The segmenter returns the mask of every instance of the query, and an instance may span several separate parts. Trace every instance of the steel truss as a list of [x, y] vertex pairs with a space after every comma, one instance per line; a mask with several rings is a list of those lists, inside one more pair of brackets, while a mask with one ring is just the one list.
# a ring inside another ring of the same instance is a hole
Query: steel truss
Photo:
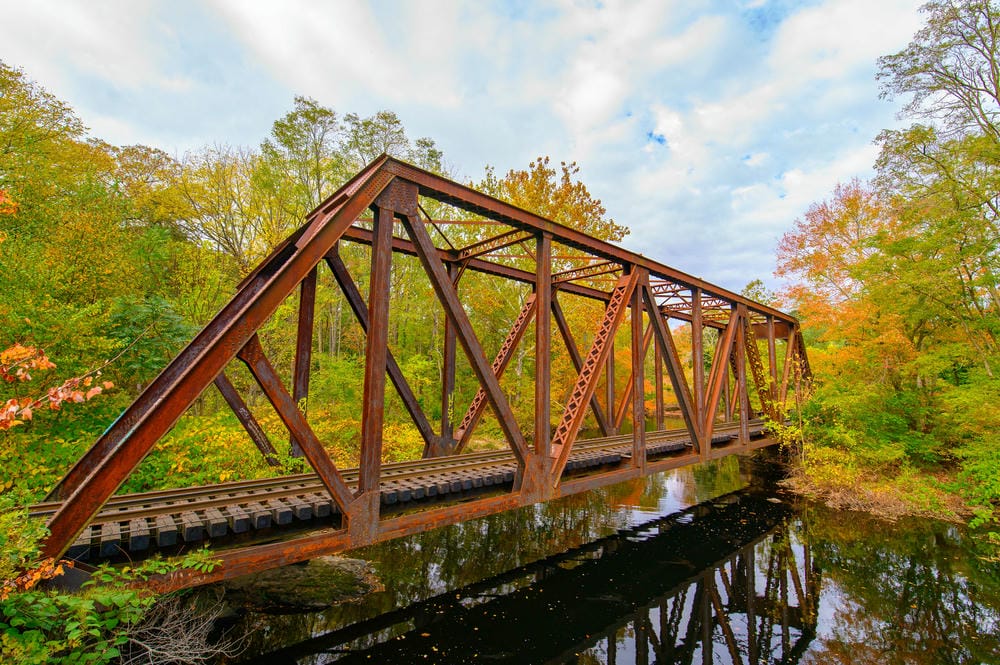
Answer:
[[[62, 503], [50, 520], [45, 554], [59, 557], [160, 439], [211, 384], [216, 385], [261, 452], [274, 464], [277, 452], [225, 373], [233, 360], [244, 364], [288, 430], [293, 449], [305, 457], [341, 511], [341, 528], [281, 543], [221, 552], [224, 566], [205, 581], [348, 549], [751, 448], [748, 424], [758, 411], [778, 421], [790, 391], [799, 391], [811, 376], [797, 321], [788, 314], [384, 155], [367, 166], [308, 216], [305, 224], [282, 243], [239, 286], [235, 296], [105, 432], [50, 493], [50, 499]], [[386, 375], [424, 440], [424, 457], [462, 453], [488, 405], [520, 469], [511, 493], [399, 516], [381, 516], [379, 502]], [[349, 487], [310, 425], [303, 408], [308, 398], [317, 278], [322, 263], [327, 265], [366, 336], [358, 483]], [[429, 421], [387, 345], [393, 255], [416, 256], [444, 312], [442, 405], [453, 404], [457, 347], [461, 347], [480, 388], [456, 429], [444, 407], [439, 431]], [[469, 270], [532, 288], [491, 364], [463, 304], [459, 280]], [[601, 474], [564, 478], [564, 469], [589, 412], [604, 436], [631, 426], [633, 445], [630, 466]], [[298, 315], [292, 385], [286, 388], [256, 335], [282, 302], [298, 295]], [[534, 322], [535, 399], [530, 432], [524, 432], [501, 385], [502, 374]], [[662, 430], [666, 413], [680, 415], [693, 443], [689, 454], [653, 461], [646, 460], [646, 374], [652, 368], [656, 389], [654, 427]], [[429, 220], [420, 197], [457, 209], [460, 229], [471, 218], [496, 234], [458, 249], [444, 236], [450, 220]], [[370, 245], [370, 279], [367, 304], [339, 254], [343, 241]], [[572, 332], [563, 307], [571, 297], [604, 303], [604, 312], [592, 330]], [[552, 320], [578, 376], [571, 387], [551, 386]], [[627, 384], [617, 385], [615, 349], [625, 317], [629, 317]], [[736, 417], [741, 425], [737, 444], [719, 448], [712, 444], [715, 423]], [[690, 334], [691, 357], [681, 357], [675, 335]], [[714, 331], [714, 351], [705, 360], [706, 331]], [[583, 354], [575, 339], [590, 340]], [[504, 253], [517, 244], [524, 255]], [[563, 403], [561, 414], [553, 414], [553, 403]], [[623, 401], [616, 408], [615, 395], [622, 388]], [[779, 365], [778, 342], [786, 344]], [[446, 244], [435, 245], [431, 230]], [[604, 384], [603, 404], [597, 391]]]

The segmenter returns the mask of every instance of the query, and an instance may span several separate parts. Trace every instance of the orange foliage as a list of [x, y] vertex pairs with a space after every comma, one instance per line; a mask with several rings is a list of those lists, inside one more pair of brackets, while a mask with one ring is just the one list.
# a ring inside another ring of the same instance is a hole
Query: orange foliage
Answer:
[[0, 601], [6, 600], [12, 593], [27, 591], [33, 588], [40, 582], [63, 575], [65, 566], [73, 567], [72, 561], [61, 561], [51, 558], [46, 558], [36, 566], [26, 571], [13, 579], [7, 579], [0, 581]]
[[[50, 410], [59, 410], [63, 403], [79, 403], [91, 400], [105, 390], [113, 388], [113, 383], [109, 381], [96, 383], [92, 374], [68, 379], [59, 385], [48, 389], [45, 395], [38, 397], [14, 397], [0, 405], [0, 431], [9, 429], [32, 419], [36, 409], [47, 405]], [[43, 371], [55, 368], [55, 364], [50, 361], [43, 350], [17, 343], [0, 352], [0, 379], [7, 383], [28, 382], [32, 380], [31, 370]]]
[[6, 191], [0, 189], [0, 215], [13, 215], [17, 213], [18, 207], [17, 202], [12, 199]]
[[783, 236], [778, 246], [778, 264], [776, 275], [783, 277], [801, 277], [808, 286], [791, 295], [796, 302], [804, 295], [810, 295], [814, 306], [824, 303], [829, 306], [837, 305], [858, 295], [863, 285], [865, 264], [879, 252], [872, 239], [893, 228], [895, 222], [882, 205], [874, 189], [856, 179], [845, 185], [837, 184], [831, 200], [811, 205], [802, 220], [796, 220], [794, 229]]

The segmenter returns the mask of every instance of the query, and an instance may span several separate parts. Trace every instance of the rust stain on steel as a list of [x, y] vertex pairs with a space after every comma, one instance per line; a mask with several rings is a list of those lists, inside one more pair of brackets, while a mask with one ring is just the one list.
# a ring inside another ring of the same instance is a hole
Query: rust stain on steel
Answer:
[[[202, 579], [225, 577], [296, 561], [596, 487], [628, 477], [769, 445], [750, 439], [749, 379], [771, 417], [778, 414], [791, 391], [801, 391], [811, 377], [803, 341], [795, 318], [657, 262], [493, 198], [432, 173], [384, 155], [376, 159], [308, 215], [305, 222], [242, 281], [232, 299], [87, 451], [50, 493], [52, 512], [44, 552], [49, 557], [62, 555], [154, 445], [209, 385], [216, 384], [259, 449], [273, 461], [274, 448], [224, 374], [233, 359], [244, 361], [344, 517], [344, 528], [290, 541], [220, 553], [225, 563], [220, 571]], [[518, 468], [514, 488], [506, 494], [399, 516], [382, 515], [378, 498], [386, 481], [381, 462], [385, 377], [390, 378], [423, 438], [425, 456], [460, 451], [466, 445], [487, 403], [493, 410]], [[366, 335], [362, 429], [356, 486], [349, 486], [315, 435], [299, 405], [308, 401], [318, 263], [326, 261]], [[441, 437], [432, 429], [387, 346], [393, 252], [418, 257], [445, 315]], [[456, 284], [465, 269], [531, 287], [532, 291], [492, 364], [487, 361]], [[612, 435], [631, 405], [633, 428], [631, 454], [621, 470], [579, 477], [562, 478], [585, 416], [591, 410], [604, 435]], [[643, 371], [649, 338], [655, 346], [656, 423], [663, 426], [665, 372], [692, 443], [691, 453], [647, 460]], [[529, 440], [522, 431], [498, 380], [534, 319], [535, 390]], [[285, 387], [261, 347], [256, 333], [285, 300], [299, 295], [291, 387]], [[549, 435], [552, 317], [578, 374], [556, 429]], [[490, 236], [463, 246], [448, 239], [450, 220], [423, 221], [420, 196], [472, 213], [492, 230]], [[578, 332], [579, 338], [594, 340], [584, 358], [576, 348], [574, 336], [555, 294], [604, 302], [605, 314]], [[336, 252], [341, 240], [371, 245], [370, 296], [366, 304]], [[452, 422], [456, 347], [462, 346], [480, 388], [458, 428]], [[614, 336], [631, 310], [630, 359], [618, 362], [631, 378], [616, 413]], [[693, 388], [688, 383], [667, 322], [671, 318], [692, 324]], [[720, 413], [739, 413], [739, 444], [726, 445], [726, 435], [713, 436]], [[720, 332], [707, 378], [701, 360], [705, 327]], [[534, 260], [534, 270], [509, 265], [511, 252], [498, 251], [518, 244], [520, 261]], [[602, 379], [607, 395], [603, 410], [595, 392]], [[778, 341], [785, 342], [783, 370], [778, 374]], [[370, 209], [375, 213], [369, 228], [356, 222]], [[767, 356], [757, 352], [757, 339], [767, 341]], [[430, 224], [443, 245], [437, 246], [425, 226]], [[407, 237], [392, 235], [398, 220]]]

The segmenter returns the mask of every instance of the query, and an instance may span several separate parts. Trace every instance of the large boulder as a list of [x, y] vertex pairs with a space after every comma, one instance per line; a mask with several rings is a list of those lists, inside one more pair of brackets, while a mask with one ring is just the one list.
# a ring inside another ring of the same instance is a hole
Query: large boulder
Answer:
[[372, 567], [367, 561], [325, 555], [301, 564], [293, 565], [239, 577], [219, 584], [224, 592], [223, 600], [229, 607], [268, 613], [289, 613], [319, 611], [337, 604], [357, 599], [371, 592], [382, 590]]

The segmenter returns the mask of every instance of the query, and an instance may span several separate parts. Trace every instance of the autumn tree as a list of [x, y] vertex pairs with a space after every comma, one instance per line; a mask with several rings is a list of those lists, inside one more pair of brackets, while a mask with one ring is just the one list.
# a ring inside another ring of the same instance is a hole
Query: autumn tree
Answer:
[[[58, 360], [58, 370], [39, 373], [34, 383], [5, 382], [0, 398], [8, 424], [20, 421], [26, 425], [5, 432], [2, 445], [5, 463], [0, 491], [14, 487], [44, 494], [54, 476], [61, 475], [128, 401], [129, 391], [115, 391], [105, 399], [89, 402], [86, 396], [107, 381], [134, 389], [156, 373], [186, 339], [185, 332], [169, 324], [176, 263], [174, 250], [180, 238], [171, 228], [175, 201], [168, 193], [172, 163], [163, 153], [142, 147], [116, 148], [86, 136], [86, 128], [67, 105], [54, 97], [20, 71], [0, 63], [0, 186], [5, 204], [0, 219], [0, 310], [0, 350], [44, 349]], [[52, 410], [64, 394], [87, 403], [73, 409]], [[92, 375], [75, 384], [65, 382], [71, 377], [82, 377], [112, 358], [99, 381]], [[137, 313], [148, 312], [157, 311], [140, 326], [127, 329], [119, 321], [137, 322]], [[48, 415], [43, 424], [34, 422], [41, 406]]]
[[886, 130], [878, 138], [881, 148], [873, 186], [856, 183], [838, 186], [830, 201], [813, 205], [779, 244], [778, 274], [792, 279], [787, 294], [802, 314], [821, 386], [811, 406], [815, 441], [874, 468], [906, 469], [908, 465], [940, 464], [960, 468], [958, 490], [987, 513], [1000, 499], [1000, 457], [989, 442], [1000, 420], [978, 405], [1000, 399], [996, 368], [1000, 362], [1000, 299], [997, 286], [1000, 275], [1000, 170], [998, 47], [1000, 8], [993, 1], [967, 0], [926, 4], [927, 22], [904, 51], [881, 58], [879, 78], [885, 96], [907, 96], [902, 115], [919, 122], [901, 130]]
[[550, 158], [546, 156], [533, 160], [526, 169], [512, 169], [501, 179], [492, 167], [487, 167], [484, 179], [476, 184], [475, 188], [541, 216], [609, 242], [620, 242], [628, 233], [628, 228], [607, 217], [607, 211], [600, 199], [594, 198], [584, 183], [578, 177], [581, 168], [575, 163], [560, 162], [558, 170], [550, 163]]

